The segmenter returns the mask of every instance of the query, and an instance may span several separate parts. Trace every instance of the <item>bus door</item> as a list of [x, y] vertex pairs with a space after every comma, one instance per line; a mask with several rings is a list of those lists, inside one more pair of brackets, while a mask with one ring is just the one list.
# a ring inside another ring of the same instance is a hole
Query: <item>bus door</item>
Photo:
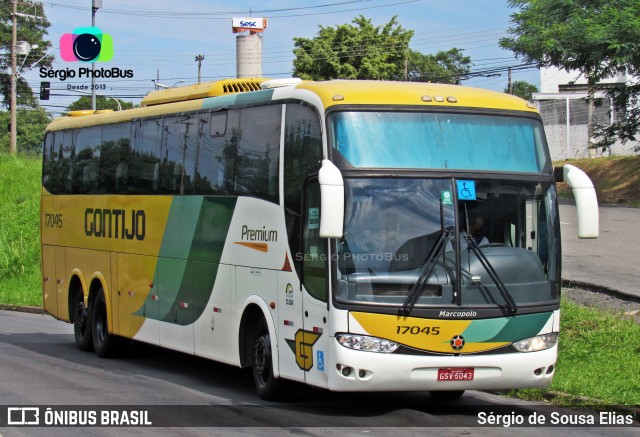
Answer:
[[302, 249], [303, 255], [302, 266], [303, 328], [303, 334], [299, 333], [298, 352], [301, 359], [300, 363], [305, 371], [305, 381], [310, 384], [323, 387], [327, 387], [327, 370], [325, 364], [329, 347], [330, 335], [328, 323], [328, 259], [327, 252], [328, 240], [320, 237], [320, 187], [316, 176], [305, 183], [305, 193], [303, 203], [303, 216]]
[[300, 359], [296, 352], [297, 332], [303, 330], [302, 311], [302, 296], [299, 275], [292, 261], [286, 254], [286, 259], [283, 260], [284, 264], [282, 270], [278, 272], [277, 278], [278, 294], [278, 320], [273, 321], [277, 324], [278, 335], [278, 350], [279, 368], [281, 375], [285, 376], [289, 379], [300, 381], [304, 381], [304, 370], [299, 364]]

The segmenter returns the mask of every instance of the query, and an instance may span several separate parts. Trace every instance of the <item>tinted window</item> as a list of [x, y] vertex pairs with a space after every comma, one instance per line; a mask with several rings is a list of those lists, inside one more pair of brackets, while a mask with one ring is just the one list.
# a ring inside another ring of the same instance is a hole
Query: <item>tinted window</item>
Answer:
[[235, 193], [253, 195], [274, 201], [278, 201], [278, 168], [280, 135], [281, 105], [271, 106], [230, 111], [226, 134], [229, 139], [231, 148], [236, 150], [235, 177]]
[[146, 194], [157, 193], [159, 186], [160, 156], [161, 156], [162, 123], [162, 119], [151, 119], [134, 123], [133, 142], [133, 149], [131, 157], [131, 171], [129, 188], [129, 192], [135, 194]]
[[102, 126], [102, 138], [100, 154], [100, 183], [98, 189], [100, 193], [125, 193], [129, 184], [130, 148], [130, 135], [131, 123], [126, 123], [122, 124]]
[[198, 127], [196, 118], [193, 116], [183, 117], [168, 117], [163, 119], [162, 145], [163, 157], [160, 168], [160, 192], [170, 194], [192, 194], [193, 180], [195, 169], [196, 145], [195, 139]]
[[145, 119], [129, 123], [122, 123], [49, 133], [44, 148], [43, 181], [50, 191], [56, 193], [107, 194], [125, 193], [134, 194], [246, 194], [274, 201], [278, 201], [279, 185], [279, 174], [278, 170], [281, 115], [282, 105], [256, 108], [250, 108], [212, 113], [207, 112], [176, 116]]
[[309, 108], [301, 105], [287, 104], [286, 120], [284, 166], [285, 206], [298, 213], [300, 212], [302, 190], [304, 181], [310, 174], [317, 173], [322, 156], [321, 132], [319, 118], [316, 112]]
[[48, 133], [45, 138], [43, 149], [43, 160], [42, 181], [44, 187], [51, 191], [51, 183], [52, 169], [54, 154], [54, 133]]
[[43, 161], [43, 183], [46, 189], [52, 193], [58, 193], [71, 192], [71, 185], [73, 174], [73, 168], [71, 164], [72, 148], [72, 131], [48, 132], [46, 139]]
[[225, 137], [227, 112], [210, 114], [201, 114], [200, 119], [201, 127], [199, 133], [199, 149], [195, 187], [197, 194], [218, 194], [233, 193], [235, 156], [235, 148], [233, 155], [230, 151], [230, 142]]
[[300, 220], [302, 192], [305, 180], [310, 174], [317, 173], [322, 156], [321, 130], [319, 117], [315, 111], [308, 107], [297, 104], [286, 104], [286, 111], [284, 153], [284, 194], [285, 216], [290, 248], [292, 252], [296, 269], [299, 271], [300, 263], [295, 254], [300, 253]]
[[59, 188], [61, 192], [72, 193], [73, 169], [72, 161], [75, 155], [74, 145], [75, 131], [69, 130], [63, 132], [63, 134], [56, 133], [56, 148], [59, 152], [58, 165]]
[[[303, 215], [304, 224], [303, 231], [303, 283], [306, 290], [311, 296], [322, 301], [327, 301], [327, 284], [326, 279], [327, 262], [326, 249], [327, 239], [320, 237], [319, 232], [320, 204], [320, 188], [317, 179], [307, 183], [306, 187], [305, 208]], [[298, 253], [294, 256], [298, 259]]]
[[75, 150], [72, 167], [73, 171], [72, 178], [72, 191], [75, 193], [95, 193], [98, 188], [98, 183], [100, 152], [101, 134], [101, 127], [92, 127], [76, 131]]

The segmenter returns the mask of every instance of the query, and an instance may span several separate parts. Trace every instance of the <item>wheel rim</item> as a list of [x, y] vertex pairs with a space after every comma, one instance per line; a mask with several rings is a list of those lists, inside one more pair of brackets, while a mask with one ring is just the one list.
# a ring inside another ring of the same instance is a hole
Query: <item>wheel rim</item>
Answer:
[[254, 348], [254, 371], [261, 385], [266, 385], [270, 377], [270, 350], [268, 337], [262, 334], [256, 341]]

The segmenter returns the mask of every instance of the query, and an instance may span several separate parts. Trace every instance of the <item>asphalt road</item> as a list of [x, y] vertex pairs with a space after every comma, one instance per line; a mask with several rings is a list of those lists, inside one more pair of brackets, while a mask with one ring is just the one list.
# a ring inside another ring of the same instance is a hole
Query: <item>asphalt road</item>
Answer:
[[605, 206], [599, 207], [600, 221], [600, 236], [596, 239], [587, 239], [581, 240], [577, 238], [577, 222], [575, 205], [560, 204], [560, 217], [562, 237], [562, 278], [569, 281], [594, 285], [601, 288], [618, 292], [640, 298], [640, 208]]
[[345, 394], [305, 389], [294, 395], [293, 402], [285, 404], [263, 402], [255, 394], [250, 376], [246, 371], [194, 357], [142, 345], [122, 357], [114, 359], [101, 359], [92, 353], [82, 353], [75, 348], [71, 326], [45, 315], [0, 311], [0, 406], [67, 406], [56, 408], [115, 409], [131, 408], [148, 410], [154, 425], [189, 425], [185, 428], [44, 428], [10, 427], [0, 428], [0, 435], [8, 436], [131, 435], [318, 435], [322, 436], [345, 435], [472, 435], [495, 436], [510, 435], [514, 432], [526, 436], [638, 435], [638, 428], [552, 428], [520, 427], [516, 430], [501, 426], [478, 428], [479, 413], [513, 415], [527, 419], [536, 413], [548, 416], [554, 411], [563, 416], [581, 412], [562, 410], [550, 410], [545, 406], [478, 392], [468, 392], [456, 403], [435, 402], [425, 393]]

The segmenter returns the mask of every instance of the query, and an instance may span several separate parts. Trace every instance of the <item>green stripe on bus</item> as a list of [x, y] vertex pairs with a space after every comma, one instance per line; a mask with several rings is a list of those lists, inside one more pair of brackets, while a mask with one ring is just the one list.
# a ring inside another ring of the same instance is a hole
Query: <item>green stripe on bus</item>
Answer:
[[250, 106], [259, 103], [267, 103], [272, 100], [273, 90], [263, 90], [251, 92], [234, 94], [207, 98], [203, 100], [202, 109], [214, 110], [219, 110], [226, 109], [233, 106]]
[[547, 323], [553, 315], [552, 311], [545, 313], [523, 315], [510, 318], [508, 322], [498, 334], [485, 341], [492, 342], [513, 342], [536, 336]]
[[154, 276], [154, 284], [158, 285], [159, 303], [157, 313], [149, 309], [154, 306], [150, 294], [140, 309], [134, 314], [181, 325], [189, 325], [200, 317], [211, 295], [236, 202], [237, 197], [217, 197], [185, 196], [174, 198], [164, 235], [160, 253]]
[[553, 313], [535, 314], [518, 316], [507, 318], [502, 318], [475, 320], [468, 326], [462, 334], [466, 342], [512, 342], [535, 336], [539, 333], [543, 326], [546, 324]]
[[491, 319], [473, 320], [469, 326], [465, 330], [462, 334], [466, 342], [485, 342], [492, 338], [500, 333], [509, 320], [508, 318], [497, 318], [495, 319]]

